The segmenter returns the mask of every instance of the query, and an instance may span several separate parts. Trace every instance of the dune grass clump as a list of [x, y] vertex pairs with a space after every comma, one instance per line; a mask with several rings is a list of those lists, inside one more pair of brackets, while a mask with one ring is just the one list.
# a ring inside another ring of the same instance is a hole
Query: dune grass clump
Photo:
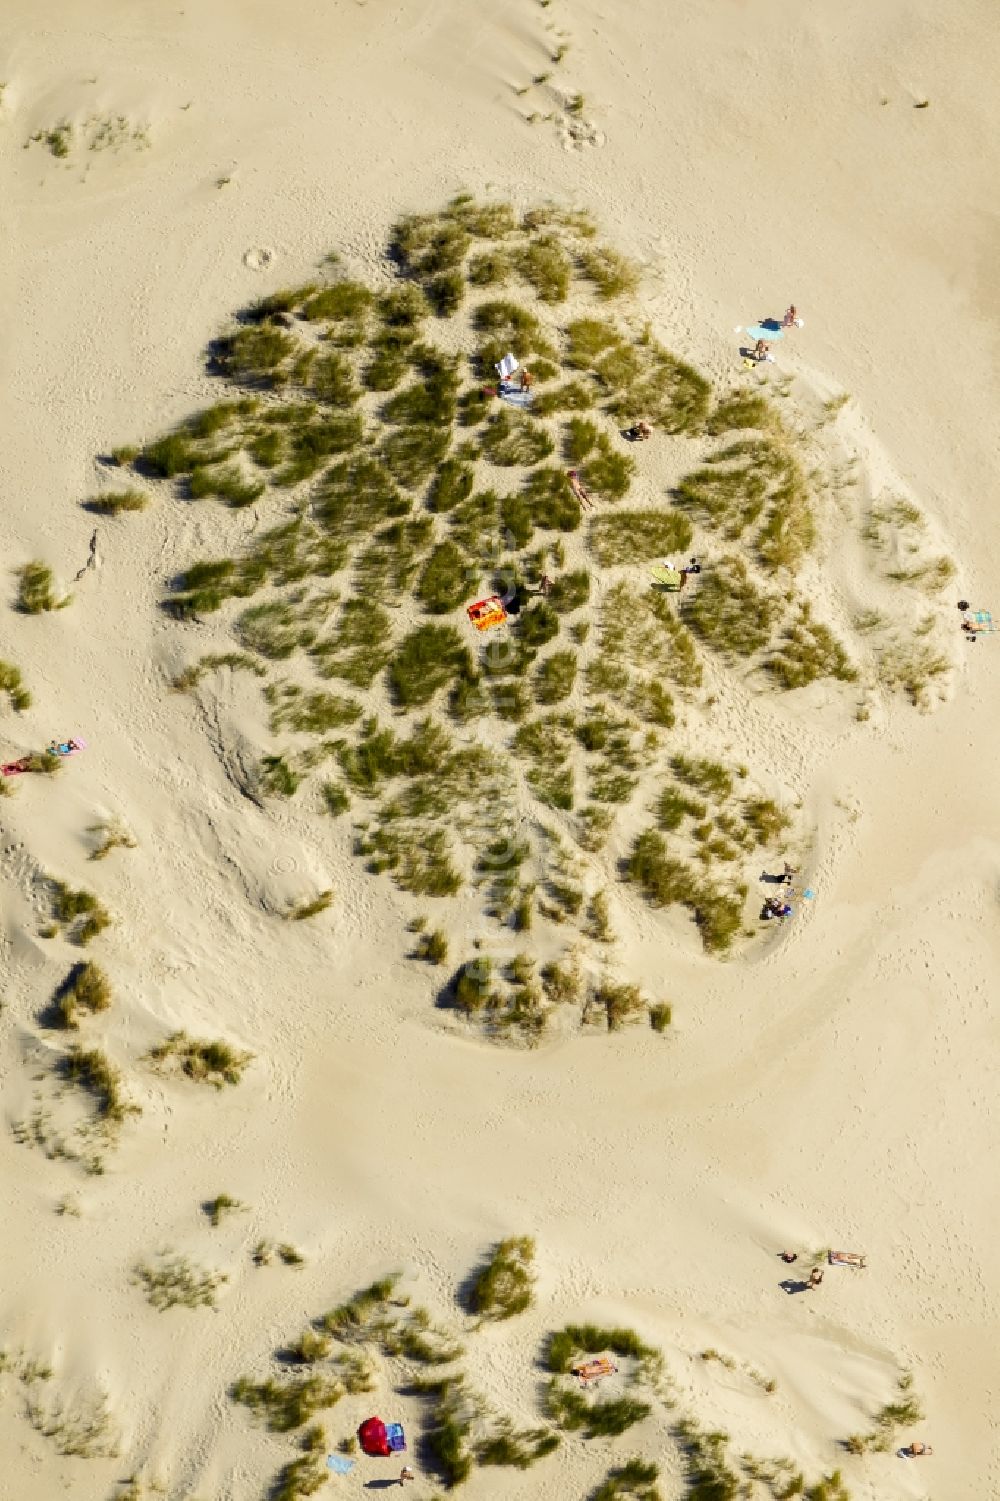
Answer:
[[561, 1440], [559, 1434], [545, 1428], [516, 1430], [511, 1420], [506, 1418], [498, 1421], [485, 1437], [476, 1441], [474, 1451], [477, 1465], [514, 1468], [525, 1470], [560, 1447]]
[[678, 1424], [675, 1435], [682, 1453], [687, 1495], [693, 1501], [734, 1501], [743, 1493], [740, 1474], [729, 1465], [727, 1453], [728, 1434], [720, 1431], [704, 1431], [693, 1422], [686, 1420]]
[[491, 463], [502, 467], [532, 466], [541, 462], [553, 452], [554, 444], [546, 429], [531, 417], [505, 409], [492, 416], [483, 431], [480, 442], [481, 454]]
[[461, 1375], [418, 1382], [415, 1387], [418, 1393], [430, 1399], [430, 1407], [424, 1427], [424, 1440], [431, 1466], [447, 1489], [453, 1489], [465, 1482], [471, 1473], [473, 1461], [471, 1442], [473, 1423], [477, 1413], [477, 1406], [466, 1389]]
[[205, 1202], [202, 1207], [213, 1228], [218, 1228], [224, 1218], [228, 1215], [246, 1211], [248, 1206], [241, 1201], [225, 1193], [217, 1195], [214, 1199]]
[[108, 492], [88, 500], [84, 503], [84, 508], [97, 515], [114, 517], [124, 513], [138, 512], [144, 510], [148, 504], [148, 496], [143, 492], [131, 488], [122, 491]]
[[281, 756], [271, 754], [261, 758], [259, 775], [261, 791], [266, 795], [292, 797], [302, 781], [302, 775]]
[[733, 555], [725, 555], [711, 570], [700, 576], [698, 589], [681, 601], [682, 619], [700, 639], [724, 657], [749, 657], [764, 649], [770, 642], [774, 626], [781, 613], [781, 605], [774, 595], [762, 593], [754, 584], [742, 559]]
[[545, 1414], [561, 1429], [568, 1431], [583, 1431], [585, 1438], [618, 1436], [646, 1418], [652, 1409], [649, 1403], [630, 1396], [591, 1400], [577, 1390], [563, 1386], [554, 1376], [545, 1390]]
[[616, 983], [604, 978], [595, 989], [592, 999], [593, 1007], [605, 1014], [608, 1031], [617, 1031], [632, 1021], [636, 1021], [648, 1012], [648, 1004], [638, 986], [622, 983]]
[[425, 561], [418, 582], [416, 594], [429, 614], [449, 614], [468, 596], [470, 568], [464, 555], [452, 540], [446, 539], [432, 550]]
[[99, 861], [107, 858], [115, 849], [134, 849], [138, 847], [138, 841], [120, 818], [110, 818], [89, 826], [88, 831], [97, 841], [88, 858], [93, 861]]
[[247, 1407], [253, 1414], [262, 1419], [268, 1431], [286, 1433], [302, 1427], [318, 1413], [334, 1406], [345, 1394], [344, 1386], [336, 1376], [319, 1372], [306, 1375], [294, 1375], [283, 1380], [273, 1377], [261, 1382], [254, 1382], [246, 1377], [239, 1378], [230, 1389], [230, 1396], [233, 1401]]
[[18, 586], [16, 609], [23, 614], [38, 614], [63, 608], [70, 603], [71, 596], [57, 596], [52, 570], [42, 562], [34, 560], [21, 566], [17, 571]]
[[689, 519], [680, 510], [660, 511], [630, 511], [592, 518], [588, 525], [588, 542], [599, 564], [603, 567], [667, 557], [686, 552], [692, 541], [693, 531]]
[[272, 733], [276, 734], [286, 728], [302, 733], [321, 734], [352, 724], [361, 717], [362, 707], [355, 699], [319, 691], [305, 694], [298, 684], [271, 684], [265, 691], [265, 700], [274, 705], [269, 726]]
[[806, 602], [802, 604], [796, 617], [785, 628], [773, 654], [765, 664], [769, 673], [784, 690], [804, 687], [822, 677], [829, 677], [845, 682], [855, 682], [858, 677], [857, 669], [852, 665], [844, 648], [827, 626], [813, 617], [810, 605]]
[[420, 959], [435, 965], [439, 965], [446, 962], [449, 950], [449, 944], [447, 936], [441, 928], [419, 934], [413, 957]]
[[175, 1253], [163, 1253], [152, 1263], [141, 1263], [135, 1268], [134, 1279], [143, 1289], [150, 1304], [160, 1312], [178, 1306], [193, 1308], [215, 1306], [217, 1290], [229, 1280], [226, 1274], [199, 1266], [185, 1257]]
[[636, 293], [639, 282], [639, 268], [634, 262], [607, 246], [601, 246], [581, 253], [579, 258], [581, 269], [588, 280], [593, 283], [599, 297], [605, 300]]
[[633, 1501], [661, 1501], [661, 1494], [655, 1484], [659, 1474], [658, 1466], [652, 1461], [648, 1462], [633, 1457], [623, 1465], [611, 1469], [604, 1480], [590, 1496], [587, 1501], [616, 1501], [620, 1498], [629, 1498]]
[[548, 706], [562, 701], [572, 693], [577, 673], [577, 656], [573, 650], [553, 652], [543, 660], [535, 672], [532, 684], [535, 700], [539, 705]]
[[24, 685], [22, 673], [15, 665], [0, 660], [0, 693], [6, 693], [11, 709], [15, 712], [23, 712], [31, 706], [32, 698], [30, 692]]
[[231, 379], [241, 384], [267, 389], [281, 386], [287, 378], [287, 363], [299, 347], [296, 341], [280, 328], [268, 322], [257, 325], [245, 326], [218, 341], [214, 354], [219, 368]]
[[776, 414], [768, 398], [758, 393], [738, 388], [717, 401], [705, 423], [705, 432], [714, 437], [733, 431], [744, 430], [766, 431], [776, 425]]
[[391, 659], [388, 671], [389, 688], [395, 702], [404, 709], [427, 705], [439, 690], [461, 675], [472, 675], [472, 661], [469, 651], [454, 627], [430, 624], [417, 627], [408, 633], [399, 644]]
[[535, 1254], [535, 1242], [530, 1236], [509, 1237], [495, 1245], [487, 1261], [474, 1277], [468, 1292], [467, 1302], [471, 1312], [483, 1318], [494, 1320], [505, 1320], [525, 1311], [531, 1306], [534, 1280], [533, 1265]]
[[225, 1085], [237, 1085], [255, 1055], [237, 1049], [223, 1040], [192, 1039], [184, 1030], [173, 1033], [150, 1050], [147, 1057], [154, 1066], [163, 1069], [175, 1067], [192, 1081], [209, 1083], [220, 1089]]
[[531, 240], [519, 253], [516, 263], [516, 270], [532, 287], [542, 302], [553, 304], [565, 301], [569, 293], [572, 271], [572, 263], [559, 238], [553, 235], [545, 235]]
[[69, 941], [79, 946], [86, 946], [112, 923], [111, 917], [95, 894], [82, 889], [74, 890], [61, 881], [53, 880], [51, 884], [53, 921], [64, 930]]
[[110, 983], [104, 971], [91, 961], [83, 961], [73, 965], [68, 974], [57, 988], [52, 1001], [52, 1012], [59, 1025], [65, 1028], [78, 1029], [83, 1015], [95, 1015], [109, 1008], [112, 998]]
[[321, 892], [314, 898], [291, 907], [283, 914], [286, 920], [299, 921], [306, 920], [327, 910], [332, 905], [334, 894], [332, 890], [326, 890]]
[[99, 1120], [111, 1126], [121, 1125], [129, 1115], [140, 1114], [139, 1107], [129, 1101], [125, 1093], [123, 1073], [98, 1049], [84, 1049], [76, 1044], [59, 1060], [58, 1071], [63, 1079], [80, 1087], [93, 1096]]
[[268, 1501], [300, 1501], [313, 1495], [325, 1485], [329, 1475], [326, 1459], [327, 1441], [323, 1428], [317, 1424], [309, 1427], [301, 1437], [302, 1454], [282, 1467], [271, 1486], [268, 1495]]

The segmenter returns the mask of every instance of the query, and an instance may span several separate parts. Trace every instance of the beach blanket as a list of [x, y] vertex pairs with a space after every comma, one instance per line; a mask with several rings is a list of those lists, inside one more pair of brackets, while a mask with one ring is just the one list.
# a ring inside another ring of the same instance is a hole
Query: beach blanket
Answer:
[[656, 565], [650, 570], [654, 581], [668, 590], [680, 590], [683, 585], [683, 575], [677, 570], [669, 568], [664, 565]]
[[340, 1455], [329, 1455], [326, 1462], [329, 1470], [336, 1474], [349, 1474], [355, 1466], [356, 1462]]
[[398, 1452], [405, 1451], [406, 1445], [403, 1426], [399, 1422], [388, 1424], [386, 1430], [390, 1448], [394, 1453]]
[[470, 605], [467, 609], [467, 614], [471, 622], [477, 630], [484, 631], [503, 623], [507, 620], [507, 612], [500, 596], [495, 595]]
[[523, 409], [530, 408], [532, 400], [531, 391], [516, 389], [501, 389], [499, 397], [511, 405]]
[[23, 773], [27, 773], [31, 770], [30, 757], [25, 757], [13, 762], [0, 765], [0, 772], [5, 776], [11, 776]]
[[973, 632], [994, 632], [1000, 629], [997, 625], [993, 623], [991, 612], [983, 610], [978, 610], [971, 613], [970, 622]]
[[830, 1251], [827, 1256], [831, 1265], [839, 1264], [862, 1268], [866, 1266], [866, 1256], [859, 1253], [851, 1253], [839, 1251]]

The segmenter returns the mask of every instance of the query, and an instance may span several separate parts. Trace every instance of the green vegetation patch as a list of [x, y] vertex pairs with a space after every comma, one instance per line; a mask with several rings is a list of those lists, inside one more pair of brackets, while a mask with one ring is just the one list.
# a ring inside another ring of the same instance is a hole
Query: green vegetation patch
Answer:
[[474, 1278], [469, 1289], [468, 1300], [470, 1311], [484, 1318], [495, 1320], [505, 1320], [525, 1311], [531, 1306], [533, 1296], [535, 1243], [529, 1236], [509, 1237], [496, 1245], [487, 1261]]

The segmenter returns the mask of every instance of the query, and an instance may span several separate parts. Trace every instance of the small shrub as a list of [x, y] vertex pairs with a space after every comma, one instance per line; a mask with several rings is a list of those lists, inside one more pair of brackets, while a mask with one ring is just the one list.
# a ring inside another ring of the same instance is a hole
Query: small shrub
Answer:
[[148, 504], [148, 497], [145, 493], [131, 489], [107, 493], [90, 499], [84, 503], [85, 509], [95, 514], [114, 517], [124, 512], [137, 512], [145, 509]]
[[321, 791], [326, 811], [333, 816], [339, 816], [348, 810], [350, 806], [350, 796], [342, 784], [326, 781], [321, 784]]
[[301, 1442], [304, 1452], [284, 1466], [278, 1474], [268, 1493], [268, 1501], [299, 1501], [313, 1495], [325, 1485], [330, 1475], [325, 1459], [327, 1445], [324, 1430], [318, 1425], [313, 1425], [303, 1434]]
[[18, 588], [16, 607], [21, 613], [32, 614], [52, 611], [63, 607], [70, 602], [69, 596], [57, 597], [54, 588], [54, 579], [51, 569], [39, 561], [31, 561], [17, 570]]
[[469, 1291], [468, 1304], [471, 1312], [492, 1320], [505, 1320], [525, 1311], [531, 1306], [534, 1280], [533, 1267], [535, 1252], [534, 1240], [526, 1236], [508, 1238], [495, 1246], [489, 1259], [476, 1276]]
[[680, 780], [702, 793], [721, 801], [729, 798], [733, 790], [733, 774], [723, 765], [708, 758], [694, 758], [683, 755], [676, 755], [671, 758], [670, 765], [673, 772]]
[[201, 1040], [192, 1038], [182, 1030], [171, 1034], [161, 1043], [154, 1046], [146, 1056], [155, 1066], [166, 1067], [174, 1065], [193, 1081], [212, 1083], [216, 1088], [239, 1083], [246, 1068], [253, 1059], [253, 1053], [240, 1051], [222, 1040]]
[[154, 1263], [140, 1263], [135, 1269], [134, 1278], [142, 1287], [150, 1304], [162, 1312], [174, 1306], [197, 1307], [215, 1307], [217, 1289], [228, 1281], [227, 1275], [198, 1266], [182, 1256], [164, 1252]]
[[508, 281], [512, 273], [511, 261], [506, 252], [494, 247], [470, 258], [467, 269], [467, 274], [470, 284], [477, 287], [492, 286], [504, 286]]
[[847, 682], [856, 681], [858, 676], [843, 647], [828, 627], [813, 618], [810, 606], [806, 603], [800, 606], [797, 618], [785, 628], [774, 654], [766, 663], [767, 670], [783, 689], [789, 690], [805, 686], [821, 677], [830, 677]]
[[636, 466], [634, 460], [628, 455], [615, 452], [604, 434], [600, 434], [595, 452], [591, 453], [582, 466], [581, 475], [586, 487], [596, 492], [605, 500], [616, 501], [625, 497], [629, 491]]

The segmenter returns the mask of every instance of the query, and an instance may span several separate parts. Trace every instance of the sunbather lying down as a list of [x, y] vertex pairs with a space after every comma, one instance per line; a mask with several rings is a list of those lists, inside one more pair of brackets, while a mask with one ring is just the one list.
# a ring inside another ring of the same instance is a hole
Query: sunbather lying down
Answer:
[[572, 1374], [578, 1378], [583, 1386], [609, 1375], [616, 1374], [618, 1368], [608, 1357], [602, 1356], [572, 1367]]
[[647, 423], [643, 421], [638, 421], [629, 428], [624, 431], [625, 438], [630, 441], [644, 441], [650, 439], [652, 435], [651, 429]]
[[864, 1268], [868, 1262], [865, 1254], [853, 1253], [831, 1250], [828, 1254], [828, 1260], [831, 1265], [838, 1264], [847, 1265], [860, 1268]]
[[585, 507], [589, 507], [593, 505], [593, 500], [578, 478], [578, 471], [574, 469], [567, 471], [570, 486], [573, 492]]

